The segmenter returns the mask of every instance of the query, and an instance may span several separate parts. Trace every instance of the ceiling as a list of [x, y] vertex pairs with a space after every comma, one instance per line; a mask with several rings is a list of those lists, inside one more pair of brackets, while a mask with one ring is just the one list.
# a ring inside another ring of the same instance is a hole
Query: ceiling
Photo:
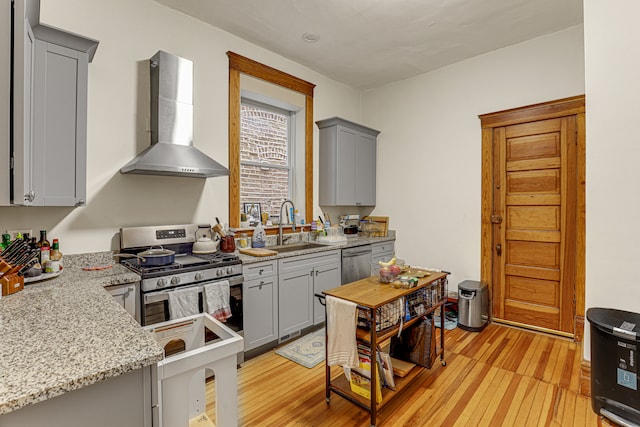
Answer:
[[[156, 0], [161, 3], [201, 20], [355, 88], [364, 90], [424, 73], [474, 56], [583, 23], [582, 0]], [[303, 33], [311, 33], [319, 37], [315, 44], [303, 40]]]

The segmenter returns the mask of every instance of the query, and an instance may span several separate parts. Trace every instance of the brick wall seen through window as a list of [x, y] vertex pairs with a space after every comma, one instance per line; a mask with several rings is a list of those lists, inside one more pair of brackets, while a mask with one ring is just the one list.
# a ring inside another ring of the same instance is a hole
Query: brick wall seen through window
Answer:
[[240, 211], [245, 203], [259, 203], [262, 212], [267, 212], [271, 215], [278, 215], [280, 206], [283, 200], [289, 198], [290, 175], [289, 146], [290, 114], [273, 110], [266, 106], [243, 102], [241, 106], [240, 129]]

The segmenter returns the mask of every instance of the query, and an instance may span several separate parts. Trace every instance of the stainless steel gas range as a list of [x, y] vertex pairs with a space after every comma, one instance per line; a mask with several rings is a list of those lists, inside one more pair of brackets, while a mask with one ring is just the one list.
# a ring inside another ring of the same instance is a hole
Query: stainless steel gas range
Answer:
[[121, 263], [141, 276], [140, 296], [141, 308], [141, 324], [145, 326], [170, 320], [168, 301], [170, 292], [188, 287], [199, 287], [199, 306], [202, 313], [202, 286], [228, 279], [230, 286], [230, 305], [232, 314], [225, 324], [236, 332], [242, 332], [242, 265], [238, 256], [232, 253], [217, 252], [208, 254], [192, 254], [192, 248], [196, 238], [196, 232], [199, 226], [195, 224], [179, 225], [121, 228], [120, 233], [120, 254], [136, 255], [153, 248], [161, 248], [175, 252], [174, 261], [165, 263], [163, 258], [159, 265], [144, 265], [140, 258], [122, 258]]

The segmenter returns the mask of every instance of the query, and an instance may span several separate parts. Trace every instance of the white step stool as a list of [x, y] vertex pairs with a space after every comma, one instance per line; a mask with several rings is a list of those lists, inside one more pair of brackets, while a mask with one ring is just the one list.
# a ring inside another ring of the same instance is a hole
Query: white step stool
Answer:
[[[157, 364], [157, 371], [152, 376], [152, 400], [158, 404], [153, 409], [154, 426], [164, 427], [187, 426], [192, 419], [206, 414], [205, 383], [205, 369], [210, 369], [215, 373], [216, 389], [215, 403], [216, 407], [216, 425], [224, 427], [229, 426], [237, 426], [238, 419], [237, 396], [237, 353], [243, 351], [244, 346], [242, 337], [208, 314], [204, 313], [152, 325], [143, 328], [152, 333], [157, 342], [164, 347], [168, 342], [179, 339], [185, 342], [185, 351], [165, 358]], [[220, 338], [205, 345], [205, 328], [212, 332]]]

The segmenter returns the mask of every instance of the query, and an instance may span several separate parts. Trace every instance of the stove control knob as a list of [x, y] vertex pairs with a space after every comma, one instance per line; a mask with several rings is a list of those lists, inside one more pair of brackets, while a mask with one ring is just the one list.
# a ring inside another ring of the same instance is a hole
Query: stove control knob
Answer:
[[229, 266], [226, 269], [226, 273], [230, 275], [231, 274], [233, 273], [233, 267]]
[[167, 279], [165, 278], [159, 278], [157, 282], [157, 287], [160, 288], [167, 286]]
[[216, 270], [216, 275], [219, 276], [219, 277], [224, 275], [224, 270], [221, 268]]
[[199, 272], [195, 274], [195, 280], [200, 281], [204, 279], [204, 277], [203, 273]]
[[172, 277], [171, 279], [171, 283], [172, 285], [176, 285], [180, 284], [181, 280], [180, 277], [179, 277], [175, 276], [177, 277]]

